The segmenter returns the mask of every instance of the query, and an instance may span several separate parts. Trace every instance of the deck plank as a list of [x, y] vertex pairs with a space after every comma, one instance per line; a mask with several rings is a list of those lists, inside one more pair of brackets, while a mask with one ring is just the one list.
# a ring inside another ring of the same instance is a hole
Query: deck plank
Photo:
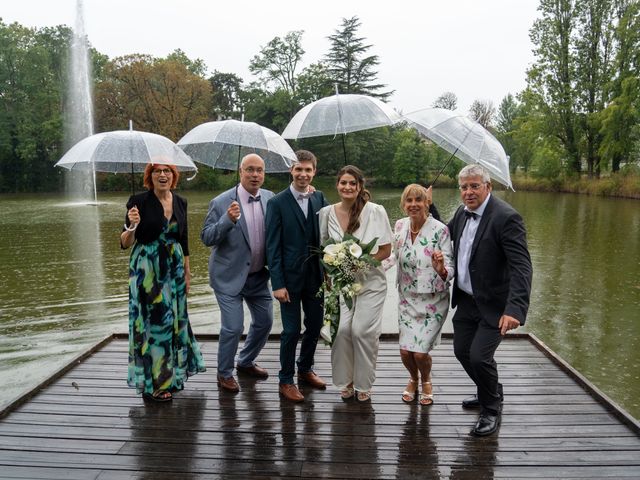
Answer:
[[[113, 339], [0, 418], [0, 478], [111, 480], [174, 477], [188, 480], [222, 478], [420, 478], [463, 479], [507, 478], [512, 479], [567, 478], [640, 478], [640, 436], [637, 430], [620, 421], [616, 405], [605, 403], [564, 371], [527, 338], [507, 338], [496, 353], [505, 394], [503, 422], [496, 436], [479, 440], [468, 435], [478, 413], [461, 409], [460, 401], [473, 392], [473, 385], [454, 357], [450, 338], [433, 351], [434, 406], [404, 405], [399, 399], [407, 376], [400, 362], [395, 339], [382, 340], [372, 404], [342, 403], [334, 386], [322, 391], [303, 389], [308, 401], [296, 406], [279, 399], [277, 387], [278, 341], [270, 340], [258, 360], [272, 375], [265, 382], [239, 377], [242, 390], [237, 396], [217, 390], [215, 364], [216, 340], [201, 341], [208, 371], [191, 378], [170, 404], [144, 405], [140, 397], [125, 385], [127, 340]], [[314, 369], [324, 378], [330, 379], [330, 349], [320, 345]]]

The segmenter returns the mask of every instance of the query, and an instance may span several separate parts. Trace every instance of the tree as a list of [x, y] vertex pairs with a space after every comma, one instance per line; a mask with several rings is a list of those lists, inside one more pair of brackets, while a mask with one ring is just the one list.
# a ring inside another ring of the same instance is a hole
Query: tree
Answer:
[[64, 26], [30, 29], [15, 23], [6, 26], [0, 19], [0, 192], [45, 191], [59, 188], [61, 177], [52, 166], [61, 155], [63, 137], [62, 118], [63, 93], [65, 84], [66, 60], [71, 37], [71, 30]]
[[429, 159], [428, 151], [423, 140], [419, 136], [413, 129], [406, 129], [398, 133], [398, 145], [393, 158], [393, 183], [400, 186], [404, 186], [411, 183], [417, 183], [426, 177], [426, 169]]
[[323, 62], [319, 62], [310, 65], [304, 69], [298, 77], [297, 82], [298, 87], [297, 92], [296, 99], [299, 105], [303, 106], [327, 96], [331, 95], [334, 91], [334, 87], [328, 74], [327, 66]]
[[545, 110], [547, 134], [557, 136], [564, 147], [570, 160], [569, 167], [572, 171], [581, 172], [581, 160], [576, 133], [577, 116], [575, 110], [576, 93], [574, 84], [575, 78], [575, 57], [572, 53], [571, 42], [576, 20], [574, 4], [574, 0], [541, 0], [539, 5], [540, 17], [535, 21], [529, 35], [534, 45], [536, 61], [527, 73], [528, 88], [532, 93], [531, 98], [539, 102], [540, 108]]
[[629, 162], [634, 145], [637, 141], [637, 133], [640, 121], [640, 94], [638, 82], [640, 75], [640, 3], [636, 0], [616, 0], [614, 4], [614, 14], [616, 18], [616, 24], [613, 30], [613, 41], [615, 48], [615, 55], [611, 82], [608, 97], [609, 102], [605, 109], [600, 113], [600, 133], [602, 137], [599, 152], [604, 162], [610, 163], [612, 172], [619, 171], [621, 162]]
[[331, 44], [329, 52], [325, 57], [325, 61], [328, 67], [328, 75], [331, 80], [338, 85], [340, 93], [352, 93], [369, 95], [385, 100], [392, 95], [393, 91], [381, 92], [386, 86], [385, 84], [375, 83], [378, 75], [376, 68], [380, 63], [377, 55], [366, 55], [372, 45], [365, 44], [365, 38], [356, 36], [361, 23], [358, 16], [347, 19], [343, 17], [341, 28], [336, 30], [334, 35], [328, 37]]
[[288, 32], [284, 39], [275, 36], [260, 52], [251, 59], [249, 67], [250, 72], [259, 77], [263, 85], [268, 86], [274, 84], [283, 89], [292, 97], [296, 96], [297, 86], [297, 69], [305, 52], [301, 44], [301, 38], [304, 32], [301, 30]]
[[575, 41], [576, 89], [577, 106], [579, 110], [579, 121], [578, 125], [584, 138], [586, 162], [589, 176], [600, 176], [600, 157], [598, 152], [601, 139], [600, 130], [600, 118], [598, 114], [604, 107], [606, 88], [611, 79], [611, 69], [612, 29], [607, 27], [612, 23], [612, 7], [611, 0], [576, 0], [576, 11], [578, 28]]
[[637, 148], [640, 137], [640, 78], [631, 76], [622, 81], [622, 92], [600, 113], [602, 141], [599, 148], [599, 153], [606, 159], [611, 159], [611, 169], [615, 172], [619, 171], [621, 162], [629, 162], [633, 153]]
[[458, 100], [456, 95], [452, 92], [444, 92], [433, 102], [432, 107], [437, 108], [442, 108], [450, 110], [454, 110], [457, 108], [457, 104]]
[[470, 107], [469, 116], [485, 128], [489, 129], [492, 124], [495, 113], [495, 108], [492, 101], [487, 100], [475, 100]]
[[292, 100], [288, 92], [281, 88], [277, 89], [273, 92], [269, 92], [263, 89], [256, 83], [251, 83], [247, 89], [242, 92], [241, 101], [245, 109], [245, 120], [252, 121], [278, 132], [282, 131], [292, 116], [291, 111]]
[[207, 80], [189, 70], [183, 61], [157, 59], [147, 55], [130, 55], [114, 59], [107, 68], [107, 78], [96, 86], [96, 107], [98, 129], [102, 131], [107, 130], [121, 129], [128, 124], [129, 119], [133, 120], [136, 129], [149, 131], [163, 135], [176, 141], [192, 128], [208, 119], [211, 108], [211, 85]]
[[166, 61], [171, 61], [179, 63], [185, 66], [188, 71], [194, 75], [201, 77], [206, 77], [207, 69], [206, 65], [202, 59], [198, 59], [192, 60], [188, 58], [184, 51], [180, 49], [176, 49], [170, 54], [166, 57]]
[[242, 89], [243, 79], [232, 73], [223, 73], [216, 70], [209, 80], [212, 90], [212, 116], [215, 120], [234, 119], [240, 119], [243, 110], [242, 95]]
[[514, 157], [515, 149], [515, 143], [513, 137], [515, 126], [515, 122], [519, 114], [519, 106], [517, 101], [512, 94], [508, 93], [502, 100], [498, 109], [496, 130], [497, 136], [504, 148], [506, 153], [510, 158], [510, 170], [514, 171], [517, 164]]

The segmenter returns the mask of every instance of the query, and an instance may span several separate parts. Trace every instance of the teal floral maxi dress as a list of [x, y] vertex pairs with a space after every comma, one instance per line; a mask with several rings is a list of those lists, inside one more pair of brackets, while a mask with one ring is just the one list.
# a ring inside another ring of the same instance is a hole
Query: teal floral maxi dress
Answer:
[[173, 216], [171, 223], [164, 219], [164, 226], [157, 240], [147, 243], [136, 242], [131, 253], [129, 268], [129, 345], [128, 386], [137, 388], [137, 393], [150, 394], [159, 391], [173, 391], [182, 390], [188, 377], [205, 370], [204, 362], [197, 342], [193, 334], [188, 317], [183, 248], [179, 242], [178, 224]]

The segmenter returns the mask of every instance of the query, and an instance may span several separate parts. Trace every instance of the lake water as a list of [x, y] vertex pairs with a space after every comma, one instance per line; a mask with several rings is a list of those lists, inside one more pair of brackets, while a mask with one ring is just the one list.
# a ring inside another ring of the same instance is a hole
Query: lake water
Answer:
[[[79, 353], [111, 333], [127, 331], [127, 268], [129, 251], [120, 251], [118, 237], [124, 218], [127, 194], [102, 194], [98, 206], [69, 203], [63, 196], [0, 196], [0, 408], [44, 379]], [[529, 316], [524, 330], [532, 332], [631, 414], [640, 419], [640, 320], [640, 202], [634, 200], [608, 199], [566, 194], [495, 192], [519, 210], [525, 219], [534, 270], [533, 290]], [[191, 264], [194, 277], [189, 298], [190, 317], [196, 333], [218, 333], [219, 315], [208, 281], [207, 267], [208, 249], [200, 243], [199, 233], [212, 193], [186, 192], [189, 205]], [[398, 204], [401, 191], [373, 189], [374, 201], [384, 204], [393, 223], [401, 214]], [[459, 203], [458, 191], [442, 189], [434, 191], [434, 199], [443, 217], [449, 219]], [[397, 297], [391, 279], [386, 305], [384, 332], [397, 332], [396, 313]], [[279, 318], [275, 320], [274, 332], [280, 332]], [[336, 200], [335, 192], [326, 192], [331, 199]], [[452, 331], [449, 321], [444, 331]]]

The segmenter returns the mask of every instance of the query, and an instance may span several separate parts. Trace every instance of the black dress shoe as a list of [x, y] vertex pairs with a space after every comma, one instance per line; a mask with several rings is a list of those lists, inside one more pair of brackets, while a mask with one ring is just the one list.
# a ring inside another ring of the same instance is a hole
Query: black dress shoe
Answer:
[[[471, 409], [480, 408], [481, 406], [479, 401], [477, 395], [472, 396], [467, 398], [462, 401], [462, 407], [466, 409]], [[501, 404], [504, 400], [502, 386], [503, 385], [499, 384], [498, 389], [500, 396]]]
[[495, 415], [487, 413], [480, 414], [480, 416], [475, 426], [471, 432], [472, 435], [479, 436], [487, 436], [492, 434], [496, 432], [499, 426], [501, 417], [499, 414]]
[[480, 403], [476, 394], [472, 396], [467, 398], [462, 401], [462, 407], [466, 409], [471, 409], [480, 408]]

